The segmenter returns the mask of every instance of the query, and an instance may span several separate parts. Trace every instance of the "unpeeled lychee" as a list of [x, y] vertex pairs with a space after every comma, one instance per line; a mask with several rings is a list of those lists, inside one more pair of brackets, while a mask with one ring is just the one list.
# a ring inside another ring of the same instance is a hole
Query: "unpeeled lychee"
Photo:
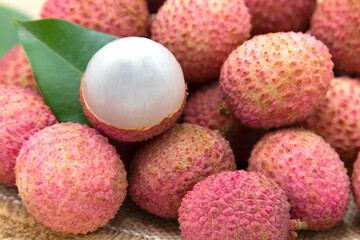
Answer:
[[292, 218], [299, 219], [307, 223], [310, 230], [323, 230], [330, 229], [343, 218], [349, 204], [350, 183], [347, 171], [335, 150], [319, 136], [310, 131], [302, 129], [284, 129], [268, 133], [256, 144], [249, 159], [249, 171], [255, 171], [275, 180], [281, 187], [285, 191], [291, 206], [291, 214]]
[[360, 151], [359, 153], [356, 160], [354, 164], [352, 176], [352, 188], [355, 201], [359, 209], [360, 207]]
[[114, 35], [118, 37], [137, 36], [147, 36], [146, 28], [149, 15], [146, 0], [47, 0], [44, 4], [41, 13], [41, 18], [59, 18], [76, 23], [90, 29]]
[[219, 133], [229, 141], [235, 156], [239, 168], [244, 168], [247, 164], [247, 160], [250, 156], [250, 152], [253, 146], [260, 138], [264, 133], [264, 131], [259, 129], [252, 129], [245, 126], [241, 125], [239, 121], [235, 119], [227, 107], [220, 90], [218, 82], [214, 82], [213, 84], [207, 85], [190, 95], [184, 111], [184, 116], [183, 121], [189, 123], [197, 124], [201, 126], [206, 127]]
[[189, 82], [206, 82], [218, 78], [221, 66], [229, 54], [234, 49], [249, 37], [251, 27], [249, 11], [243, 0], [167, 0], [159, 10], [151, 27], [151, 38], [168, 48], [175, 56], [182, 66], [185, 75], [185, 79]]
[[293, 231], [299, 229], [306, 228], [306, 224], [303, 225], [299, 222], [295, 220], [290, 220], [290, 205], [287, 200], [285, 192], [272, 180], [260, 174], [242, 171], [224, 172], [215, 174], [196, 184], [193, 189], [183, 198], [179, 212], [179, 220], [182, 236], [187, 240], [207, 240], [230, 239], [269, 239], [284, 240], [296, 238], [297, 234]]
[[330, 50], [331, 55], [332, 54], [336, 69], [347, 73], [360, 75], [360, 13], [360, 1], [356, 0], [326, 0], [318, 4], [311, 21], [311, 34], [326, 44]]
[[316, 111], [303, 124], [304, 127], [313, 131], [321, 136], [339, 153], [341, 158], [349, 168], [352, 164], [360, 150], [360, 79], [351, 79], [347, 77], [342, 77], [332, 80], [330, 88], [324, 101], [320, 103]]
[[306, 31], [309, 25], [309, 21], [312, 13], [315, 7], [316, 0], [245, 0], [246, 6], [250, 9], [252, 28], [252, 34], [256, 35], [259, 34], [264, 34], [272, 32], [302, 31]]
[[94, 231], [99, 227], [107, 224], [109, 220], [114, 217], [125, 197], [127, 184], [126, 175], [123, 164], [114, 147], [110, 145], [107, 139], [95, 130], [77, 123], [62, 123], [45, 128], [31, 137], [23, 146], [17, 159], [15, 171], [16, 175], [16, 182], [22, 202], [28, 212], [34, 216], [37, 221], [56, 231], [76, 234]]
[[320, 101], [324, 99], [334, 75], [332, 70], [333, 66], [328, 48], [324, 44], [308, 34], [289, 32], [285, 33], [281, 32], [255, 36], [240, 46], [230, 54], [221, 69], [220, 86], [225, 100], [235, 117], [245, 125], [255, 128], [262, 128], [267, 129], [289, 125], [305, 119], [313, 112]]
[[147, 143], [140, 149], [130, 165], [129, 176], [129, 193], [133, 201], [142, 208], [153, 214], [166, 218], [177, 218], [179, 209], [181, 200], [189, 190], [191, 190], [194, 184], [212, 174], [227, 170], [236, 170], [236, 165], [232, 151], [228, 142], [218, 134], [213, 131], [203, 127], [193, 124], [183, 123], [185, 124], [177, 124], [161, 135]]
[[0, 84], [6, 84], [17, 85], [30, 88], [35, 91], [39, 91], [38, 86], [36, 82], [29, 62], [21, 45], [15, 45], [12, 49], [8, 51], [1, 57], [0, 62]]
[[20, 149], [25, 141], [34, 134], [47, 126], [55, 124], [57, 121], [55, 117], [40, 95], [27, 88], [19, 86], [3, 84], [0, 84], [0, 165], [0, 182], [8, 186], [15, 186], [15, 181], [14, 166]]

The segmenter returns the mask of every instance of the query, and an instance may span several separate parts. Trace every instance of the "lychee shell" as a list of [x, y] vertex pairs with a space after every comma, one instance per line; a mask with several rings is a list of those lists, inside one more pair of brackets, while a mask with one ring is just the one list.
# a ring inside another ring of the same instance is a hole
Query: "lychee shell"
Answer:
[[14, 166], [20, 149], [25, 141], [34, 134], [47, 126], [55, 124], [57, 121], [50, 109], [46, 104], [41, 96], [28, 88], [12, 85], [0, 84], [0, 155], [0, 182], [11, 187], [15, 186], [15, 181]]
[[274, 181], [260, 174], [248, 172], [242, 170], [233, 172], [224, 172], [210, 176], [204, 180], [197, 183], [191, 191], [183, 198], [179, 212], [179, 220], [182, 236], [187, 240], [243, 239], [268, 239], [285, 240], [297, 235], [292, 230], [296, 229], [295, 225], [297, 225], [295, 220], [290, 220], [290, 205], [287, 200], [285, 193]]
[[105, 33], [111, 34], [118, 37], [137, 36], [147, 36], [146, 30], [149, 13], [146, 0], [103, 0], [99, 1], [87, 0], [47, 0], [42, 7], [40, 14], [42, 18], [59, 18], [67, 20], [83, 26], [87, 28]]
[[110, 219], [114, 217], [125, 197], [127, 184], [126, 175], [123, 164], [114, 147], [110, 145], [107, 139], [95, 130], [79, 123], [61, 123], [46, 128], [32, 136], [23, 146], [18, 156], [15, 171], [17, 184], [22, 203], [30, 214], [34, 216], [37, 221], [56, 231], [75, 234], [91, 232], [102, 226], [106, 225]]
[[333, 64], [328, 49], [324, 44], [308, 34], [289, 32], [285, 33], [281, 32], [255, 36], [233, 51], [222, 66], [220, 80], [220, 87], [226, 102], [236, 118], [249, 127], [269, 129], [286, 126], [305, 119], [313, 112], [320, 101], [324, 99], [327, 91], [334, 76], [333, 71]]
[[206, 128], [193, 124], [183, 123], [185, 124], [177, 124], [161, 135], [146, 143], [144, 147], [139, 150], [130, 165], [129, 176], [129, 193], [133, 201], [142, 208], [153, 214], [166, 218], [177, 218], [181, 200], [194, 184], [210, 175], [226, 170], [236, 170], [236, 165], [232, 151], [228, 142], [218, 134]]
[[255, 146], [249, 159], [249, 166], [248, 170], [255, 171], [275, 180], [285, 191], [291, 206], [291, 217], [307, 223], [309, 230], [326, 230], [332, 227], [342, 219], [347, 209], [349, 203], [350, 183], [347, 171], [335, 150], [319, 136], [310, 131], [302, 129], [285, 129], [267, 133]]
[[250, 16], [248, 9], [243, 0], [168, 0], [163, 5], [159, 10], [151, 27], [151, 39], [162, 44], [172, 52], [181, 65], [184, 72], [185, 78], [188, 82], [195, 83], [200, 83], [213, 80], [219, 77], [221, 66], [231, 51], [248, 38], [251, 29]]
[[34, 77], [30, 64], [24, 51], [21, 45], [16, 45], [11, 49], [4, 54], [0, 59], [0, 84], [4, 84], [17, 85], [30, 88], [35, 91], [39, 92], [38, 86]]

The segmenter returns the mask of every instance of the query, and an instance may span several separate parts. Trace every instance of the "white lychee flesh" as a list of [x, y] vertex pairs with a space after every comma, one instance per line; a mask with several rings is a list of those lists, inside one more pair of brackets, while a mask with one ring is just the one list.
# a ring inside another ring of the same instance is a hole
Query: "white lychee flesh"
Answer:
[[88, 65], [83, 77], [83, 92], [85, 101], [88, 106], [96, 117], [109, 124], [122, 129], [136, 129], [147, 128], [158, 125], [167, 117], [180, 109], [186, 96], [186, 87], [183, 73], [180, 65], [170, 51], [163, 46], [149, 39], [137, 37], [126, 37], [108, 43], [93, 56]]

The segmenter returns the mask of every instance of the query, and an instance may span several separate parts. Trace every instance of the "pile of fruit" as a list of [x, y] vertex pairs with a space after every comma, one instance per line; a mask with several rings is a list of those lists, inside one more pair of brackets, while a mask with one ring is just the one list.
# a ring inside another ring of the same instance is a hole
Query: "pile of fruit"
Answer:
[[162, 0], [47, 0], [42, 9], [41, 18], [61, 18], [94, 30], [114, 35], [120, 38], [107, 44], [92, 57], [81, 80], [79, 103], [91, 125], [58, 121], [42, 96], [23, 48], [19, 45], [8, 51], [0, 60], [0, 183], [10, 187], [17, 187], [24, 206], [38, 222], [58, 232], [77, 234], [86, 234], [106, 225], [115, 215], [128, 195], [137, 206], [159, 217], [178, 220], [182, 235], [186, 240], [255, 239], [295, 239], [299, 230], [323, 231], [331, 228], [342, 220], [349, 204], [351, 191], [360, 208], [360, 78], [360, 0], [276, 0]]

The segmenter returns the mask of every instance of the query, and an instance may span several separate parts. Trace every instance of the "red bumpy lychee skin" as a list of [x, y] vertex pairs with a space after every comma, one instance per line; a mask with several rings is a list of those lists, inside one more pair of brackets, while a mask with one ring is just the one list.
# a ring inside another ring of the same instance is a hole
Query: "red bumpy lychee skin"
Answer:
[[15, 186], [15, 179], [14, 168], [17, 156], [24, 142], [29, 139], [32, 135], [44, 128], [57, 122], [55, 117], [40, 95], [27, 88], [19, 86], [3, 84], [0, 84], [0, 165], [0, 182], [11, 187]]
[[208, 240], [231, 239], [269, 239], [284, 240], [296, 238], [297, 234], [293, 230], [302, 229], [306, 229], [306, 224], [302, 225], [299, 221], [294, 220], [290, 220], [290, 205], [287, 200], [285, 193], [274, 181], [260, 174], [248, 172], [242, 170], [233, 172], [224, 172], [210, 176], [204, 180], [197, 183], [191, 191], [183, 198], [179, 212], [179, 222], [183, 237], [187, 240]]
[[31, 137], [23, 146], [17, 159], [15, 171], [17, 184], [22, 202], [28, 212], [34, 216], [37, 221], [56, 231], [77, 234], [95, 231], [98, 227], [106, 225], [110, 219], [114, 217], [125, 197], [127, 184], [126, 175], [123, 164], [114, 147], [108, 142], [107, 138], [88, 126], [77, 123], [61, 123], [45, 128]]
[[177, 124], [161, 135], [148, 142], [137, 153], [130, 165], [129, 176], [129, 193], [133, 201], [138, 205], [149, 212], [165, 218], [177, 218], [181, 200], [189, 190], [191, 190], [194, 184], [203, 179], [213, 174], [226, 170], [236, 170], [236, 165], [232, 151], [228, 142], [217, 133], [206, 128], [193, 124], [183, 123], [185, 124]]
[[303, 124], [304, 127], [313, 131], [323, 137], [339, 154], [345, 165], [352, 165], [360, 149], [360, 79], [352, 79], [345, 77], [341, 77], [332, 80], [330, 88], [325, 99], [318, 107], [315, 113], [310, 116]]
[[282, 32], [293, 31], [297, 32], [300, 31], [304, 32], [308, 29], [311, 15], [314, 9], [316, 4], [316, 0], [245, 0], [246, 5], [249, 9], [251, 15], [252, 31], [253, 35], [270, 33], [271, 32]]
[[335, 64], [335, 69], [352, 74], [360, 75], [360, 13], [360, 1], [356, 0], [326, 0], [318, 4], [311, 21], [311, 33], [318, 39], [325, 43], [328, 47], [333, 57], [333, 60]]
[[38, 87], [36, 82], [29, 62], [21, 45], [15, 45], [12, 49], [8, 51], [1, 57], [0, 62], [0, 84], [4, 84], [17, 85], [30, 88], [35, 91], [39, 91]]
[[180, 63], [184, 72], [185, 78], [188, 82], [206, 82], [218, 78], [221, 66], [230, 52], [248, 38], [251, 29], [250, 16], [248, 9], [243, 0], [168, 0], [164, 4], [159, 10], [151, 27], [151, 38], [155, 41], [160, 43], [169, 49]]
[[356, 204], [360, 210], [360, 151], [359, 153], [356, 160], [354, 164], [352, 176], [352, 190]]
[[137, 36], [147, 36], [146, 28], [149, 15], [146, 0], [47, 0], [43, 6], [41, 13], [41, 18], [59, 18], [67, 20], [91, 29], [105, 33], [111, 34], [118, 37]]
[[206, 127], [219, 133], [229, 141], [234, 153], [239, 168], [241, 168], [246, 166], [252, 147], [263, 134], [264, 131], [259, 129], [252, 129], [241, 125], [239, 121], [235, 119], [227, 107], [220, 90], [218, 82], [214, 82], [213, 84], [207, 85], [190, 95], [184, 111], [184, 116], [183, 121], [189, 123], [197, 124], [201, 126]]
[[332, 70], [333, 65], [329, 51], [324, 44], [307, 34], [289, 32], [285, 33], [272, 33], [264, 35], [259, 35], [247, 41], [232, 52], [221, 68], [220, 85], [225, 100], [235, 117], [248, 127], [267, 129], [289, 125], [307, 118], [315, 109], [319, 102], [324, 99], [334, 75]]
[[268, 133], [256, 144], [249, 159], [249, 166], [248, 170], [255, 171], [275, 180], [281, 187], [285, 191], [291, 206], [291, 214], [292, 218], [299, 219], [308, 224], [309, 230], [323, 230], [330, 229], [343, 218], [349, 204], [350, 183], [347, 171], [335, 150], [319, 136], [310, 131], [302, 129], [284, 129]]

